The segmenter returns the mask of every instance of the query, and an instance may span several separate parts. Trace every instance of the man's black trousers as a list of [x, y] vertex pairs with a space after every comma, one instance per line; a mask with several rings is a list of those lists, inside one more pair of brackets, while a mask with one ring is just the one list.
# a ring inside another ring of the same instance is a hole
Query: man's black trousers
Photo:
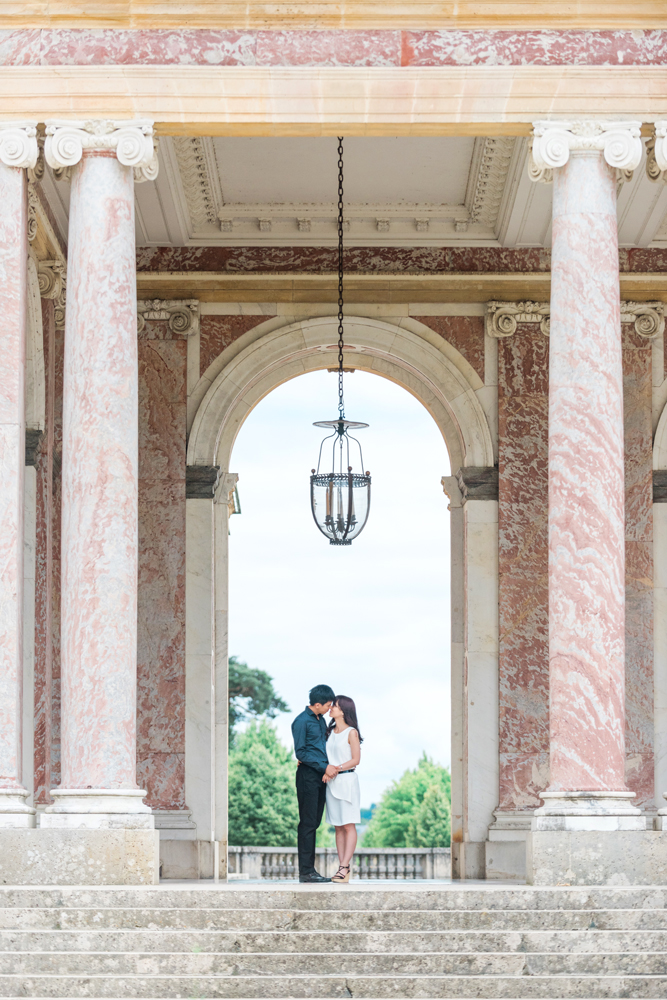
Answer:
[[298, 766], [296, 774], [296, 787], [299, 810], [298, 839], [298, 851], [299, 871], [300, 875], [308, 874], [315, 870], [316, 834], [321, 822], [326, 800], [326, 786], [322, 779], [321, 773], [302, 763]]

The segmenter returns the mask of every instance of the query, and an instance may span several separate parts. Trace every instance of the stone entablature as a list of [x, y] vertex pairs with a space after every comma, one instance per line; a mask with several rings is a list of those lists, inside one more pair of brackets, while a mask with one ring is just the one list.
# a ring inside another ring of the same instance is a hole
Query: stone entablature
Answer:
[[[429, 5], [428, 26], [418, 28], [414, 1], [404, 16], [399, 3], [390, 9], [400, 23], [382, 28], [383, 11], [378, 6], [372, 27], [359, 25], [354, 4], [345, 4], [344, 31], [335, 31], [335, 24], [314, 13], [312, 23], [295, 23], [294, 5], [290, 4], [288, 16], [280, 17], [280, 3], [268, 9], [263, 5], [256, 22], [244, 11], [243, 24], [206, 5], [201, 28], [190, 6], [186, 28], [175, 10], [172, 23], [163, 7], [152, 23], [135, 28], [114, 10], [106, 29], [101, 36], [99, 20], [92, 29], [83, 16], [78, 24], [68, 10], [61, 28], [58, 13], [51, 11], [47, 28], [37, 18], [25, 18], [17, 25], [3, 52], [5, 66], [56, 66], [70, 63], [74, 44], [78, 65], [145, 65], [147, 60], [164, 65], [258, 67], [318, 65], [336, 67], [454, 67], [525, 66], [548, 67], [571, 65], [575, 57], [578, 66], [662, 66], [667, 60], [667, 31], [648, 26], [654, 30], [640, 31], [641, 13], [632, 10], [632, 29], [620, 24], [616, 30], [599, 30], [597, 22], [586, 26], [594, 30], [576, 30], [574, 17], [568, 19], [567, 30], [534, 30], [537, 23], [544, 24], [551, 11], [539, 3], [539, 13], [531, 17], [528, 33], [517, 28], [518, 12], [513, 10], [511, 30], [501, 30], [493, 14], [493, 24], [485, 24], [481, 14], [474, 14], [474, 25], [458, 26], [456, 13], [448, 11], [443, 25], [433, 23], [441, 16]], [[12, 15], [4, 15], [8, 26]], [[405, 28], [405, 17], [412, 27]]]

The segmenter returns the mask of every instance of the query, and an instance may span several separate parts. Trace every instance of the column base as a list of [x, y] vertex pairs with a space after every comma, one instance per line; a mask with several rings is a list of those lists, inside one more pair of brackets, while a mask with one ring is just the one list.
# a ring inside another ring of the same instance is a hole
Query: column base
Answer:
[[631, 799], [635, 797], [635, 793], [628, 791], [567, 791], [546, 791], [540, 794], [545, 804], [534, 812], [531, 827], [533, 831], [631, 831], [638, 832], [646, 830], [646, 819], [639, 809], [631, 804]]
[[28, 791], [19, 787], [10, 789], [0, 789], [0, 829], [21, 829], [34, 828], [36, 810], [27, 803]]
[[51, 795], [55, 800], [54, 804], [46, 808], [40, 817], [40, 829], [137, 830], [154, 830], [154, 819], [152, 810], [141, 801], [146, 794], [146, 790], [136, 789], [58, 789], [51, 790]]
[[28, 830], [0, 829], [0, 885], [146, 885], [159, 884], [159, 832], [154, 830], [90, 830], [42, 829]]
[[560, 886], [579, 885], [665, 885], [667, 881], [667, 832], [653, 831], [602, 831], [598, 830], [558, 831], [531, 830], [526, 841], [527, 883], [534, 885]]
[[494, 814], [494, 822], [489, 828], [488, 839], [486, 843], [486, 867], [485, 876], [487, 880], [523, 880], [526, 876], [525, 844], [527, 835], [531, 828], [532, 812], [503, 811], [497, 810]]

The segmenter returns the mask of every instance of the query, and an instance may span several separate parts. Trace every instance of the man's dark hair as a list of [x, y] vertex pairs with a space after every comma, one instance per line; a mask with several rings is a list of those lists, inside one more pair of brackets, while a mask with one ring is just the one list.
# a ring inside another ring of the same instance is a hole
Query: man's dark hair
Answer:
[[312, 688], [309, 693], [309, 704], [313, 705], [318, 703], [321, 704], [334, 700], [335, 694], [332, 688], [325, 684], [320, 684]]

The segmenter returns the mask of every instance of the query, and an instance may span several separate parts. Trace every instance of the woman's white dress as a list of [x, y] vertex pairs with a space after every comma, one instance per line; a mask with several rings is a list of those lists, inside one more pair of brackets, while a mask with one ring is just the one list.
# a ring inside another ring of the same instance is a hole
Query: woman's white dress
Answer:
[[[360, 813], [360, 791], [358, 778], [356, 772], [343, 771], [326, 784], [326, 818], [328, 823], [335, 826], [341, 826], [347, 824], [359, 824], [361, 820]], [[353, 730], [349, 727], [337, 734], [332, 730], [326, 743], [328, 762], [337, 765], [348, 762], [351, 758], [351, 748], [349, 744], [349, 734]]]

